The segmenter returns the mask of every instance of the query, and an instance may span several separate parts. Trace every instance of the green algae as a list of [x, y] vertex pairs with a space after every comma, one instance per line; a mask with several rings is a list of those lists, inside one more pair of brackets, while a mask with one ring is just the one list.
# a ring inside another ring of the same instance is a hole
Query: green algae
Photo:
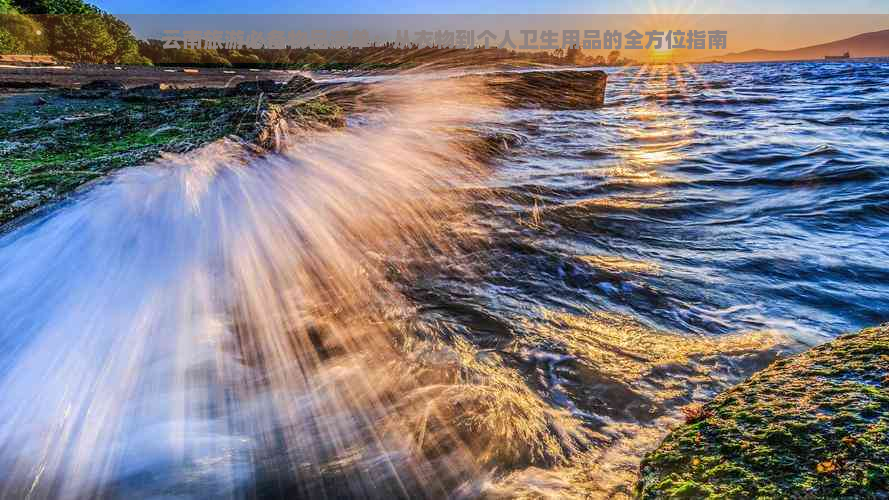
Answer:
[[342, 109], [320, 95], [291, 103], [289, 95], [275, 95], [273, 104], [268, 95], [231, 95], [218, 89], [198, 89], [171, 92], [162, 99], [152, 95], [142, 99], [121, 98], [117, 96], [94, 99], [72, 99], [60, 93], [23, 94], [0, 97], [0, 225], [61, 197], [82, 185], [123, 167], [138, 165], [153, 160], [163, 153], [183, 153], [224, 137], [231, 137], [261, 145], [270, 125], [269, 117], [291, 119], [302, 125], [320, 124], [335, 126], [343, 124]]
[[840, 338], [795, 357], [780, 360], [742, 384], [724, 393], [703, 407], [697, 421], [676, 429], [642, 462], [637, 494], [644, 498], [889, 498], [889, 327], [882, 326]]

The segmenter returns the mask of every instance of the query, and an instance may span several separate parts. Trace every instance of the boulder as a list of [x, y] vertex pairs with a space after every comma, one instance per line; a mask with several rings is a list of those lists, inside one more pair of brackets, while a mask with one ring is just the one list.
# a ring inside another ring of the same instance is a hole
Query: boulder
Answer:
[[[56, 86], [53, 82], [24, 80], [4, 80], [0, 82], [0, 89], [37, 89], [52, 88]], [[2, 75], [5, 77], [15, 77], [15, 75]]]
[[269, 93], [278, 91], [282, 86], [273, 80], [255, 80], [253, 81], [247, 81], [239, 83], [235, 88], [235, 93], [242, 95], [255, 95], [261, 93]]
[[723, 393], [708, 404], [686, 410], [686, 424], [673, 431], [642, 463], [637, 493], [642, 498], [886, 498], [889, 490], [889, 326], [885, 325], [839, 338], [796, 356], [777, 361], [745, 382]]
[[98, 99], [120, 94], [127, 89], [122, 82], [114, 80], [96, 80], [83, 85], [79, 89], [66, 91], [62, 95], [67, 98], [80, 99]]
[[154, 102], [171, 100], [177, 98], [177, 86], [167, 83], [152, 83], [131, 88], [126, 90], [122, 97], [123, 100], [131, 102]]
[[114, 92], [126, 90], [126, 88], [122, 82], [114, 80], [95, 80], [93, 81], [81, 86], [80, 90], [85, 91], [105, 91]]
[[130, 93], [147, 93], [174, 90], [178, 88], [176, 85], [168, 83], [154, 83], [133, 87], [126, 90]]
[[484, 78], [488, 87], [509, 107], [518, 108], [568, 109], [589, 109], [602, 106], [604, 102], [607, 74], [598, 70], [579, 71], [575, 70], [554, 70], [517, 73], [500, 73], [489, 75], [474, 76], [470, 78]]
[[310, 78], [300, 75], [296, 75], [288, 81], [283, 87], [282, 91], [288, 93], [301, 93], [316, 85], [315, 81]]

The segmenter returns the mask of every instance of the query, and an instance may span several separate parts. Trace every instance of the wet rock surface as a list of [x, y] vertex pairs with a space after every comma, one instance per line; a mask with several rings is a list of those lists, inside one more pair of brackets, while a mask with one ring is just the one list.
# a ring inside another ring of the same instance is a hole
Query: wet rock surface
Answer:
[[486, 78], [489, 87], [510, 106], [516, 108], [537, 107], [545, 109], [588, 109], [603, 106], [607, 76], [605, 72], [596, 70], [594, 71], [541, 71], [495, 75]]
[[284, 86], [283, 91], [286, 92], [302, 92], [307, 90], [311, 88], [316, 85], [316, 82], [310, 78], [300, 75], [296, 75], [288, 81]]
[[78, 89], [7, 96], [4, 100], [11, 103], [0, 110], [0, 225], [50, 202], [86, 183], [100, 178], [118, 169], [151, 161], [163, 152], [184, 153], [224, 137], [230, 137], [269, 149], [276, 148], [275, 128], [286, 122], [299, 127], [344, 126], [342, 109], [322, 95], [302, 96], [299, 91], [287, 91], [276, 86], [277, 91], [267, 94], [261, 89], [270, 88], [266, 82], [242, 88], [182, 88], [172, 83], [158, 82], [127, 88], [119, 82], [97, 81]]
[[124, 91], [126, 88], [122, 82], [115, 80], [96, 80], [82, 86], [80, 90], [91, 91]]
[[254, 95], [261, 93], [269, 93], [281, 90], [282, 86], [277, 83], [273, 80], [257, 80], [238, 83], [235, 89], [235, 94]]
[[[71, 75], [59, 76], [60, 89], [42, 92], [30, 98], [29, 106], [0, 106], [0, 209], [0, 226], [88, 182], [99, 178], [117, 169], [149, 161], [163, 152], [183, 153], [229, 135], [271, 150], [277, 147], [275, 127], [288, 121], [300, 126], [345, 126], [344, 113], [381, 106], [365, 83], [320, 84], [302, 75], [293, 75], [286, 84], [261, 72], [244, 81], [245, 76], [210, 71], [193, 76], [193, 81], [183, 80], [178, 73], [129, 71], [94, 73], [99, 77], [78, 86]], [[465, 77], [477, 78], [508, 106], [553, 109], [586, 109], [603, 104], [606, 73], [599, 71], [538, 71], [521, 73], [498, 73]], [[15, 72], [0, 79], [14, 86], [20, 86], [28, 72]], [[57, 82], [34, 81], [39, 87]], [[503, 140], [490, 143], [499, 148]], [[213, 85], [196, 85], [205, 81]]]
[[642, 498], [889, 498], [889, 326], [885, 325], [840, 338], [794, 357], [781, 360], [705, 405], [687, 410], [687, 424], [674, 431], [642, 462], [638, 492]]
[[168, 83], [153, 83], [129, 88], [123, 93], [122, 97], [125, 101], [136, 102], [143, 101], [147, 102], [152, 101], [158, 101], [175, 99], [177, 96], [176, 90], [178, 90], [176, 86]]

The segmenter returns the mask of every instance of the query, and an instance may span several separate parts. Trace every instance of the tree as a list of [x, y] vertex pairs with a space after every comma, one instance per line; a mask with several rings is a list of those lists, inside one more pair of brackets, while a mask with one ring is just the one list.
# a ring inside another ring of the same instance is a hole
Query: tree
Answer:
[[139, 46], [128, 25], [115, 17], [81, 0], [0, 0], [9, 4], [42, 23], [46, 49], [52, 54], [67, 57], [79, 62], [104, 63], [131, 61], [145, 62], [139, 55]]
[[20, 13], [14, 8], [6, 4], [0, 3], [0, 53], [40, 53], [46, 50], [43, 34], [43, 28], [37, 21], [30, 17]]
[[229, 55], [228, 59], [233, 63], [238, 64], [256, 64], [261, 62], [260, 58], [254, 54], [247, 53], [243, 54], [237, 51], [232, 51]]
[[107, 30], [102, 16], [96, 12], [92, 14], [55, 16], [51, 30], [51, 43], [50, 50], [54, 53], [61, 50], [63, 40], [66, 51], [71, 53], [77, 62], [102, 63], [112, 62], [117, 46], [114, 40]]
[[152, 66], [153, 64], [152, 60], [148, 58], [137, 53], [128, 53], [123, 56], [118, 62], [128, 65], [137, 65]]
[[608, 65], [616, 65], [617, 63], [620, 58], [620, 51], [618, 50], [612, 50], [609, 54], [607, 60]]
[[25, 14], [40, 15], [84, 14], [88, 13], [92, 7], [80, 0], [11, 0], [11, 4], [16, 7]]
[[200, 62], [206, 64], [221, 65], [219, 66], [230, 67], [232, 63], [227, 59], [219, 54], [214, 50], [209, 50], [205, 49], [201, 51]]
[[565, 58], [569, 63], [574, 64], [579, 64], [583, 58], [582, 51], [575, 45], [568, 48], [565, 54]]
[[316, 52], [311, 51], [301, 56], [301, 62], [305, 64], [321, 65], [326, 63], [326, 59], [321, 55]]
[[302, 61], [305, 54], [305, 49], [294, 48], [289, 51], [288, 57], [289, 55], [288, 63], [299, 63]]
[[192, 64], [200, 62], [201, 58], [201, 54], [197, 49], [187, 48], [181, 48], [183, 49], [174, 50], [175, 62], [180, 63], [188, 64]]
[[139, 54], [155, 63], [168, 62], [172, 61], [170, 55], [173, 51], [163, 49], [163, 41], [155, 39], [150, 39], [145, 41], [139, 40], [137, 41]]
[[133, 59], [134, 56], [138, 56], [138, 44], [129, 27], [126, 23], [111, 15], [103, 12], [101, 15], [107, 31], [115, 43], [115, 48], [113, 53], [109, 62], [123, 62], [124, 59]]

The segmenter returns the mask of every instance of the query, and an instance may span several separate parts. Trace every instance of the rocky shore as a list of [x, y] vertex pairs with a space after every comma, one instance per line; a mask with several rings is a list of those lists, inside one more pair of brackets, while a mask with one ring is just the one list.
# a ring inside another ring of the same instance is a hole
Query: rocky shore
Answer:
[[687, 424], [673, 431], [642, 463], [637, 493], [645, 498], [889, 498], [889, 324], [842, 337], [796, 356], [778, 361], [704, 406], [687, 409]]
[[[281, 123], [304, 128], [344, 126], [346, 113], [356, 108], [356, 100], [370, 84], [323, 84], [297, 74], [284, 84], [273, 79], [224, 80], [228, 75], [206, 73], [189, 80], [166, 81], [166, 73], [111, 71], [101, 73], [108, 78], [81, 83], [83, 75], [66, 74], [65, 79], [34, 77], [29, 83], [25, 70], [0, 74], [0, 226], [62, 197], [82, 185], [121, 168], [145, 163], [166, 152], [184, 153], [225, 137], [244, 142], [261, 151], [276, 148], [276, 129]], [[469, 77], [484, 79], [489, 90], [509, 107], [538, 107], [552, 109], [596, 107], [603, 104], [606, 76], [602, 71], [569, 71], [500, 73]]]
[[227, 136], [266, 149], [275, 147], [275, 127], [284, 119], [299, 126], [341, 126], [345, 123], [342, 110], [322, 93], [307, 92], [313, 81], [296, 76], [289, 85], [280, 85], [271, 80], [249, 81], [230, 87], [184, 87], [158, 82], [129, 87], [117, 80], [99, 80], [74, 88], [53, 89], [49, 91], [8, 93], [0, 102], [0, 223], [6, 223], [71, 191], [87, 182], [100, 178], [117, 169], [150, 161], [165, 152], [182, 153]]

